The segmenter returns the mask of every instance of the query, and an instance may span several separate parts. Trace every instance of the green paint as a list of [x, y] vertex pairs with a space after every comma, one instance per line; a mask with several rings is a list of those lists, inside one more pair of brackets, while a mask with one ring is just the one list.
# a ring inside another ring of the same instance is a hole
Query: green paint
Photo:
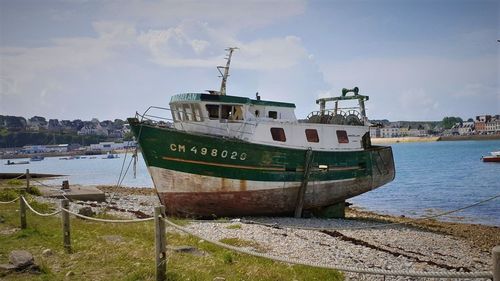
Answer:
[[244, 97], [221, 95], [214, 95], [199, 93], [185, 93], [172, 96], [170, 103], [180, 103], [196, 101], [214, 102], [218, 103], [241, 104], [248, 104], [262, 106], [269, 106], [284, 107], [295, 108], [295, 104], [291, 103], [280, 102], [259, 100], [253, 100], [249, 98]]
[[[236, 139], [231, 139], [199, 134], [188, 133], [170, 128], [161, 128], [139, 123], [137, 119], [132, 118], [128, 120], [134, 133], [138, 139], [147, 165], [177, 171], [202, 175], [244, 180], [265, 181], [281, 181], [301, 182], [303, 178], [304, 160], [307, 150], [284, 148], [250, 143]], [[313, 151], [312, 170], [310, 176], [310, 181], [320, 181], [337, 180], [370, 176], [375, 165], [374, 156], [378, 152], [375, 150], [367, 150], [363, 151], [339, 152], [329, 152]], [[328, 170], [320, 170], [318, 165], [328, 165]]]

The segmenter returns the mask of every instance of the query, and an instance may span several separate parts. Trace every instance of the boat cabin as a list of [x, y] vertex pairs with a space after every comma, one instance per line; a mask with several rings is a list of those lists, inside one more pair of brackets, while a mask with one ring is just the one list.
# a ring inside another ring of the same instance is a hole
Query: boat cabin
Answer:
[[215, 95], [200, 93], [186, 93], [176, 95], [171, 98], [170, 107], [174, 122], [206, 122], [212, 120], [224, 123], [229, 122], [239, 122], [259, 120], [272, 120], [293, 122], [297, 120], [294, 112], [295, 106], [293, 103], [266, 101], [258, 99], [254, 100], [249, 98], [244, 97]]

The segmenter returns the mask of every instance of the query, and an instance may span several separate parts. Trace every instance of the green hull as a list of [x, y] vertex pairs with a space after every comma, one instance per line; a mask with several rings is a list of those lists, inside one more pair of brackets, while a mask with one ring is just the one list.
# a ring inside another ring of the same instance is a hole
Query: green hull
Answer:
[[[162, 128], [139, 122], [136, 118], [130, 118], [129, 123], [141, 147], [143, 155], [163, 204], [165, 204], [169, 213], [194, 216], [227, 215], [287, 214], [293, 211], [299, 187], [304, 177], [304, 171], [306, 150], [294, 149], [249, 143], [241, 140], [188, 133], [171, 128]], [[395, 173], [391, 147], [373, 147], [369, 149], [358, 151], [333, 152], [313, 151], [308, 189], [306, 195], [304, 208], [327, 206], [378, 187], [393, 180]], [[183, 177], [182, 182], [171, 177]]]

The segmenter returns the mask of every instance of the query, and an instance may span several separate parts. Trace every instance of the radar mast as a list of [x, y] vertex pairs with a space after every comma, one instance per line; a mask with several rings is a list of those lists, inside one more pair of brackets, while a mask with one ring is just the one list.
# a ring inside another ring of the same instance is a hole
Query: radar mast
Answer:
[[[228, 55], [225, 59], [227, 60], [226, 66], [217, 66], [217, 68], [221, 75], [220, 77], [222, 77], [221, 85], [219, 93], [221, 95], [226, 95], [226, 85], [227, 79], [229, 75], [229, 70], [232, 54], [234, 50], [238, 49], [240, 48], [234, 47], [230, 47], [224, 50], [228, 51]], [[223, 69], [224, 71], [221, 70]]]

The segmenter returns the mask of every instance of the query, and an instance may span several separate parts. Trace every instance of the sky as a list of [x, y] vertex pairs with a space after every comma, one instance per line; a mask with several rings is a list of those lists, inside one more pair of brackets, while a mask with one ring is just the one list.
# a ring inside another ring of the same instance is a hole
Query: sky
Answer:
[[442, 120], [444, 116], [458, 116], [466, 119], [483, 114], [500, 114], [500, 41], [500, 0], [448, 0], [284, 1], [252, 1], [200, 0], [196, 1], [110, 0], [0, 0], [0, 115], [31, 117], [35, 115], [60, 119], [124, 119], [147, 109], [151, 105], [167, 107], [172, 94], [203, 91], [221, 88], [216, 66], [225, 64], [225, 47], [238, 47], [233, 56], [227, 87], [227, 94], [254, 98], [257, 91], [264, 100], [295, 102], [297, 118], [303, 118], [310, 112], [319, 108], [314, 101], [320, 97], [338, 96], [343, 88], [359, 87], [360, 94], [368, 95], [367, 114], [370, 119], [429, 121]]

